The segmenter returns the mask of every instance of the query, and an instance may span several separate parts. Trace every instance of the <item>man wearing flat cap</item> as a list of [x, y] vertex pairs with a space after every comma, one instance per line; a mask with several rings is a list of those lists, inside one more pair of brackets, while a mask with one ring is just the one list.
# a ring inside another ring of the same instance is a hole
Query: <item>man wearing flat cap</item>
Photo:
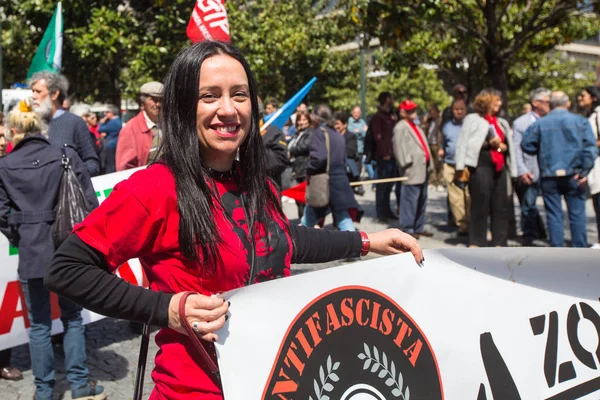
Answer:
[[400, 112], [403, 119], [396, 124], [393, 130], [393, 151], [400, 170], [400, 175], [409, 178], [402, 183], [400, 206], [400, 228], [416, 238], [433, 235], [425, 230], [425, 223], [428, 183], [429, 174], [433, 171], [432, 155], [424, 133], [414, 122], [417, 117], [417, 104], [410, 100], [405, 100], [399, 106]]
[[161, 132], [158, 125], [158, 118], [161, 104], [163, 87], [162, 83], [158, 82], [148, 82], [141, 86], [140, 91], [140, 112], [128, 122], [121, 132], [118, 139], [116, 154], [116, 170], [120, 171], [147, 165], [149, 161], [153, 160], [161, 140]]

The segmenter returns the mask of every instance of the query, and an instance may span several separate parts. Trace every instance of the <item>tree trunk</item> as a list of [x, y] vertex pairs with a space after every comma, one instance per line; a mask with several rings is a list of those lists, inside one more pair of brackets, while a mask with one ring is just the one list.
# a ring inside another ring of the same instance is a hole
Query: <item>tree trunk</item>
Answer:
[[503, 108], [507, 111], [508, 101], [508, 89], [507, 68], [505, 60], [492, 54], [486, 54], [486, 59], [488, 70], [488, 76], [491, 81], [494, 88], [500, 90], [502, 93]]
[[121, 91], [119, 77], [119, 70], [117, 65], [111, 66], [110, 77], [112, 86], [111, 88], [110, 99], [111, 103], [117, 106], [119, 110], [119, 114], [121, 114]]
[[485, 49], [485, 54], [487, 66], [487, 74], [494, 88], [502, 92], [503, 109], [507, 111], [508, 101], [508, 86], [506, 61], [500, 56], [497, 30], [498, 30], [497, 9], [497, 0], [488, 0], [485, 4], [484, 11], [487, 27], [487, 45]]

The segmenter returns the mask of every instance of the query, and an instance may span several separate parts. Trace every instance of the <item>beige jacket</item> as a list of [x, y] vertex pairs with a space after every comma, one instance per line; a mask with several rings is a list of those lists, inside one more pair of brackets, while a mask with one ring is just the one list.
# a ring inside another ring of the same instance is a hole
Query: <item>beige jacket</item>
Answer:
[[423, 131], [418, 127], [428, 151], [431, 154], [429, 163], [426, 162], [426, 157], [420, 142], [412, 128], [405, 120], [401, 120], [395, 126], [393, 130], [393, 140], [392, 140], [394, 155], [400, 170], [400, 175], [409, 178], [402, 184], [415, 185], [423, 184], [427, 177], [427, 173], [433, 172], [433, 157], [429, 148], [426, 137]]

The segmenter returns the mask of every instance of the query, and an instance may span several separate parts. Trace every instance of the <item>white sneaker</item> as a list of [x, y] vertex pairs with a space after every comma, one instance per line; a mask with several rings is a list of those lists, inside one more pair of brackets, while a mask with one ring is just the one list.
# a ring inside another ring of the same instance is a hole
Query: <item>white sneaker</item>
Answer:
[[589, 248], [593, 249], [600, 250], [600, 243], [596, 243]]

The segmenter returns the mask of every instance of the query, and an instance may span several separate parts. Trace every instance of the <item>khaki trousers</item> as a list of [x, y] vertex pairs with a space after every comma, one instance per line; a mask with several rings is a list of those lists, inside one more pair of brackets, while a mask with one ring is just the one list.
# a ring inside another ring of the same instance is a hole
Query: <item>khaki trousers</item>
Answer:
[[444, 163], [443, 168], [443, 176], [447, 186], [450, 206], [451, 211], [455, 219], [459, 232], [464, 233], [468, 232], [469, 228], [470, 206], [471, 201], [468, 187], [462, 189], [454, 183], [455, 168], [454, 166]]

